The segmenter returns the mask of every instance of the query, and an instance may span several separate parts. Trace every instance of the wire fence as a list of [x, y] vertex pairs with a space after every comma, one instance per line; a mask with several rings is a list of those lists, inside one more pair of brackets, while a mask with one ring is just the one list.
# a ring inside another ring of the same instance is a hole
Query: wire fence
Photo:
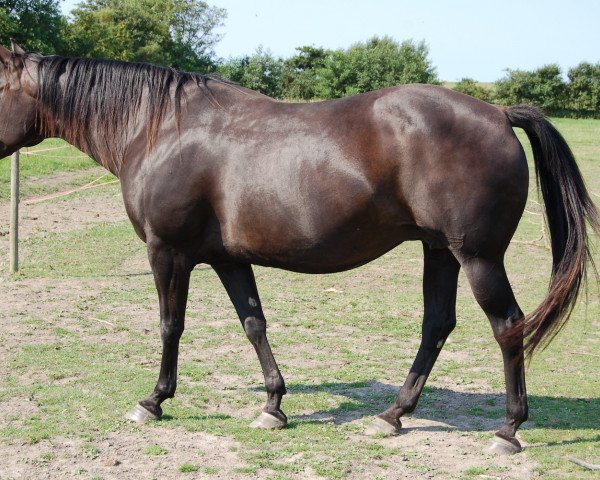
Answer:
[[[66, 158], [89, 158], [89, 156], [85, 154], [76, 148], [72, 146], [67, 144], [67, 145], [30, 150], [28, 146], [23, 149], [19, 151], [21, 155], [32, 156], [49, 157], [53, 157], [53, 154], [47, 154], [47, 152], [52, 152], [60, 150], [68, 150], [74, 153], [70, 155], [61, 155], [61, 157]], [[44, 155], [41, 154], [44, 153]]]

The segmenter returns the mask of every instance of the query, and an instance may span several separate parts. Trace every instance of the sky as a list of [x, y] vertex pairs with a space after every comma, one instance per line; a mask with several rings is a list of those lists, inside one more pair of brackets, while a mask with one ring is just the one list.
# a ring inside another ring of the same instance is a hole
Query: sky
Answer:
[[[600, 0], [509, 0], [497, 1], [475, 0], [373, 0], [367, 1], [345, 0], [206, 0], [210, 4], [225, 8], [228, 14], [225, 24], [219, 31], [224, 36], [215, 49], [217, 55], [223, 58], [251, 54], [260, 46], [279, 56], [287, 57], [293, 55], [296, 47], [310, 45], [332, 48], [346, 48], [359, 41], [364, 41], [374, 36], [388, 35], [399, 41], [410, 39], [426, 42], [429, 47], [429, 56], [442, 81], [456, 81], [464, 77], [470, 77], [483, 82], [495, 81], [505, 75], [505, 69], [534, 69], [548, 63], [558, 63], [564, 72], [583, 61], [594, 63], [600, 62]], [[68, 13], [79, 0], [62, 0], [63, 12]]]

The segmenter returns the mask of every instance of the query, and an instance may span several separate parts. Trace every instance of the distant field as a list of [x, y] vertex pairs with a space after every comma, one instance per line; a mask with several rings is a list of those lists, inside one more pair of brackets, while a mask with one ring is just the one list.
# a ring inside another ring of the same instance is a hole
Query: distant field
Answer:
[[[492, 82], [476, 82], [476, 84], [487, 89], [492, 90], [494, 87], [494, 83]], [[452, 89], [459, 82], [453, 82], [443, 81], [442, 84], [444, 86]]]
[[[404, 418], [404, 434], [390, 439], [366, 438], [361, 433], [372, 417], [392, 402], [418, 348], [422, 305], [421, 283], [422, 255], [419, 243], [406, 243], [367, 266], [337, 275], [312, 276], [256, 267], [256, 276], [269, 323], [269, 337], [289, 388], [282, 405], [290, 418], [290, 427], [278, 432], [254, 432], [247, 427], [265, 402], [259, 363], [214, 272], [202, 265], [193, 273], [186, 333], [182, 340], [179, 389], [175, 398], [164, 403], [164, 420], [135, 426], [122, 419], [126, 411], [153, 388], [158, 371], [160, 350], [157, 299], [143, 244], [135, 235], [124, 214], [117, 185], [111, 185], [23, 208], [22, 270], [16, 277], [0, 276], [0, 377], [0, 478], [64, 478], [136, 480], [142, 478], [396, 479], [401, 478], [591, 480], [599, 476], [568, 461], [569, 455], [600, 465], [600, 306], [597, 287], [590, 288], [588, 303], [581, 302], [569, 323], [548, 349], [536, 355], [527, 371], [531, 418], [518, 433], [527, 449], [513, 458], [496, 457], [486, 453], [487, 442], [503, 421], [505, 407], [501, 357], [486, 320], [461, 273], [457, 304], [458, 324], [442, 352], [415, 413]], [[506, 256], [507, 270], [522, 310], [531, 311], [545, 295], [551, 263], [550, 252], [544, 247], [539, 206], [532, 172], [529, 204]], [[62, 191], [103, 173], [90, 160], [58, 158], [24, 161], [23, 189], [27, 198], [47, 191]], [[557, 119], [555, 123], [574, 150], [594, 200], [600, 197], [600, 121]], [[8, 219], [6, 159], [0, 162], [0, 219]], [[0, 268], [6, 269], [7, 237], [0, 235]]]

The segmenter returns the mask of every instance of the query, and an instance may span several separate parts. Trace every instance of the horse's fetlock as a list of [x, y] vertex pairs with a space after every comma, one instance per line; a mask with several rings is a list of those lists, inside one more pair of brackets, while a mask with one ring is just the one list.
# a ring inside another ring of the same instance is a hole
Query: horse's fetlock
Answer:
[[287, 390], [284, 382], [283, 379], [278, 379], [273, 381], [269, 381], [267, 386], [266, 384], [266, 387], [267, 391], [276, 394], [281, 395], [285, 395], [287, 392]]
[[520, 424], [528, 420], [528, 405], [519, 404], [520, 405], [515, 405], [507, 407], [507, 417], [511, 419], [520, 425]]
[[396, 405], [398, 409], [402, 412], [402, 414], [408, 413], [412, 413], [416, 408], [417, 404], [417, 399], [415, 398], [398, 398], [396, 402]]

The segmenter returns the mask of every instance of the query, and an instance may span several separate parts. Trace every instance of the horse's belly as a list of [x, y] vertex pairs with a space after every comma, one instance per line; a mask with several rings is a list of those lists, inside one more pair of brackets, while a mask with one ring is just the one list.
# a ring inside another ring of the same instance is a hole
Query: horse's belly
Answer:
[[407, 223], [403, 225], [377, 227], [361, 225], [348, 225], [344, 228], [337, 230], [331, 234], [312, 239], [287, 235], [273, 236], [267, 241], [251, 244], [241, 241], [237, 241], [225, 246], [228, 254], [237, 259], [251, 263], [305, 273], [331, 273], [350, 269], [372, 261], [406, 240], [426, 239], [427, 235], [415, 225]]

